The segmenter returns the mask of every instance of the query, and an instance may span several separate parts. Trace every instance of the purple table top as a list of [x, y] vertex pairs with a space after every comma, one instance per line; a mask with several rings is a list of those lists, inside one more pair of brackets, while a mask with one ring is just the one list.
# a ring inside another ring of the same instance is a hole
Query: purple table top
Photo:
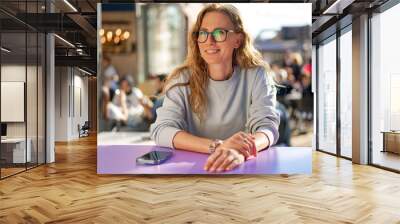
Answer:
[[312, 170], [312, 152], [311, 148], [305, 147], [273, 147], [267, 150], [260, 152], [256, 158], [247, 161], [239, 166], [235, 169], [228, 172], [216, 173], [210, 173], [202, 169], [209, 155], [181, 150], [175, 150], [173, 157], [161, 165], [147, 166], [136, 164], [136, 158], [148, 152], [155, 150], [170, 150], [172, 149], [149, 145], [113, 145], [101, 146], [99, 145], [97, 149], [97, 173], [100, 174], [311, 174]]

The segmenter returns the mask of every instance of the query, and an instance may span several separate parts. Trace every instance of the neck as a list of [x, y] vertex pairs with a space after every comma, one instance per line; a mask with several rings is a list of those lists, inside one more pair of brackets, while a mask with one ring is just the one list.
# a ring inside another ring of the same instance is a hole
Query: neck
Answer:
[[233, 72], [233, 70], [232, 63], [228, 63], [224, 64], [214, 64], [208, 65], [209, 73], [209, 75], [213, 80], [220, 81], [226, 80], [230, 78]]

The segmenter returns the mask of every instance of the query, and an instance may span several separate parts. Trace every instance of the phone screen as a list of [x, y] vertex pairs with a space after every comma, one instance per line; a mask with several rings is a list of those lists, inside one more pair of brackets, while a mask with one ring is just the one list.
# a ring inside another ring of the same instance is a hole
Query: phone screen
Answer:
[[142, 164], [152, 164], [150, 165], [160, 164], [167, 160], [172, 156], [172, 152], [166, 151], [152, 151], [150, 152], [145, 154], [137, 158], [137, 163]]

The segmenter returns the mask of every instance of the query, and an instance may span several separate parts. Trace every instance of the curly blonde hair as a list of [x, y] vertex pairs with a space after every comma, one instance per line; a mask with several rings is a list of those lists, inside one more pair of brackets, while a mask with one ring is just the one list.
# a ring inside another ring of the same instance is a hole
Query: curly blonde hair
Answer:
[[[183, 64], [175, 69], [167, 78], [165, 92], [174, 87], [179, 86], [189, 86], [190, 90], [189, 101], [192, 110], [202, 122], [207, 108], [207, 101], [206, 90], [208, 83], [209, 74], [207, 65], [203, 58], [201, 57], [197, 41], [197, 33], [199, 30], [204, 16], [209, 12], [220, 12], [228, 16], [234, 26], [235, 33], [242, 33], [243, 37], [241, 46], [234, 51], [233, 56], [233, 65], [237, 65], [246, 69], [262, 66], [267, 70], [269, 70], [269, 65], [263, 61], [262, 55], [256, 50], [252, 44], [250, 36], [244, 29], [243, 24], [238, 9], [232, 5], [228, 4], [222, 4], [214, 3], [206, 5], [198, 14], [196, 22], [188, 34], [188, 51], [187, 56]], [[168, 87], [171, 80], [178, 78], [184, 70], [190, 70], [189, 81], [186, 83], [178, 83]]]

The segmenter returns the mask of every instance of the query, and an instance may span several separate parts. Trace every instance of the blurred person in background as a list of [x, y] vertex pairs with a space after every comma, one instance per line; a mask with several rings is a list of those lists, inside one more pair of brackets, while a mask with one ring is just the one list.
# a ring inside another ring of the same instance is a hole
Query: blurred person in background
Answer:
[[279, 146], [290, 146], [291, 130], [289, 122], [290, 116], [286, 108], [282, 103], [278, 102], [277, 101], [276, 108], [280, 116], [279, 134], [279, 138], [276, 144]]
[[111, 61], [111, 59], [108, 55], [104, 55], [103, 57], [102, 70], [103, 75], [103, 79], [106, 84], [105, 85], [109, 87], [111, 90], [115, 91], [118, 87], [119, 75], [116, 69], [113, 65]]
[[302, 89], [302, 96], [301, 109], [303, 118], [304, 118], [309, 121], [312, 121], [313, 105], [313, 96], [311, 83], [311, 79], [310, 75], [303, 74], [301, 79]]
[[294, 79], [292, 80], [294, 81], [299, 81], [301, 73], [301, 66], [303, 62], [303, 60], [301, 54], [296, 52], [286, 51], [284, 57], [283, 66], [288, 72], [289, 73], [294, 76], [293, 78], [288, 76], [288, 80]]
[[277, 64], [276, 62], [271, 64], [271, 74], [274, 80], [277, 85], [277, 93], [276, 93], [278, 101], [283, 102], [285, 97], [290, 91], [291, 86], [290, 85], [287, 78], [288, 74], [286, 70], [280, 67], [278, 63]]
[[[102, 58], [101, 71], [102, 78], [101, 97], [101, 112], [102, 116], [100, 117], [106, 122], [102, 122], [100, 123], [104, 123], [105, 126], [109, 126], [109, 122], [108, 122], [110, 118], [107, 111], [113, 98], [114, 98], [115, 92], [118, 87], [118, 74], [115, 68], [111, 63], [111, 60], [109, 56], [105, 55], [104, 54]], [[109, 127], [105, 128], [109, 130]]]
[[279, 101], [284, 101], [284, 98], [288, 93], [291, 89], [287, 79], [287, 74], [286, 70], [281, 68], [277, 62], [271, 64], [271, 73], [277, 85], [277, 98], [278, 100], [276, 104], [276, 108], [280, 116], [279, 134], [279, 138], [276, 144], [282, 146], [290, 146], [290, 139], [291, 131], [289, 123], [290, 116], [286, 106]]
[[295, 78], [295, 82], [299, 82], [300, 81], [300, 77], [302, 73], [302, 68], [303, 60], [301, 54], [296, 52], [297, 53], [291, 53], [290, 57], [292, 58], [291, 62], [292, 62], [289, 66], [292, 68], [293, 74]]
[[155, 97], [157, 97], [161, 96], [165, 85], [166, 77], [167, 79], [167, 74], [161, 73], [163, 74], [157, 74], [152, 77], [154, 87], [156, 91]]
[[108, 114], [110, 118], [114, 123], [114, 126], [118, 131], [122, 130], [129, 131], [148, 131], [150, 123], [153, 118], [152, 111], [153, 104], [149, 98], [143, 94], [139, 88], [134, 87], [134, 85], [132, 77], [127, 75], [122, 78], [119, 82], [119, 88], [116, 92], [115, 96], [108, 108]]
[[311, 59], [309, 59], [308, 63], [303, 66], [303, 74], [301, 80], [301, 82], [303, 90], [302, 94], [303, 96], [303, 111], [306, 113], [305, 116], [308, 121], [312, 121], [313, 115], [313, 96], [311, 82], [312, 82], [311, 71], [312, 73]]
[[159, 74], [151, 76], [151, 79], [153, 83], [154, 89], [156, 90], [156, 94], [150, 98], [154, 104], [152, 110], [152, 123], [156, 120], [157, 116], [157, 114], [156, 112], [158, 108], [162, 106], [164, 100], [164, 96], [163, 92], [165, 84], [166, 78], [167, 78], [167, 74]]
[[312, 67], [311, 60], [310, 58], [307, 63], [303, 65], [302, 69], [302, 73], [305, 75], [309, 76], [311, 78]]
[[[311, 90], [311, 59], [307, 59], [307, 63], [303, 65], [303, 58], [301, 54], [297, 52], [286, 51], [284, 57], [283, 63], [284, 68], [287, 73], [287, 79], [283, 81], [280, 76], [276, 76], [278, 80], [283, 87], [282, 88], [278, 87], [277, 98], [287, 110], [289, 114], [288, 120], [290, 125], [287, 126], [296, 134], [303, 134], [307, 133], [306, 121], [312, 121], [312, 116], [313, 98]], [[276, 72], [279, 69], [275, 68]]]
[[286, 85], [287, 83], [287, 74], [286, 70], [282, 69], [277, 63], [272, 63], [271, 65], [271, 69], [274, 79], [276, 83], [277, 84], [282, 85]]
[[252, 45], [249, 34], [245, 31], [238, 9], [231, 5], [225, 4], [209, 4], [202, 9], [197, 18], [196, 22], [188, 36], [188, 47], [189, 51], [185, 63], [172, 72], [167, 82], [164, 103], [157, 111], [157, 119], [151, 127], [151, 136], [159, 146], [210, 154], [206, 163], [204, 169], [211, 172], [222, 172], [231, 170], [257, 154], [257, 151], [265, 149], [275, 144], [278, 139], [279, 115], [275, 107], [275, 88], [267, 74], [268, 68], [261, 55]]

